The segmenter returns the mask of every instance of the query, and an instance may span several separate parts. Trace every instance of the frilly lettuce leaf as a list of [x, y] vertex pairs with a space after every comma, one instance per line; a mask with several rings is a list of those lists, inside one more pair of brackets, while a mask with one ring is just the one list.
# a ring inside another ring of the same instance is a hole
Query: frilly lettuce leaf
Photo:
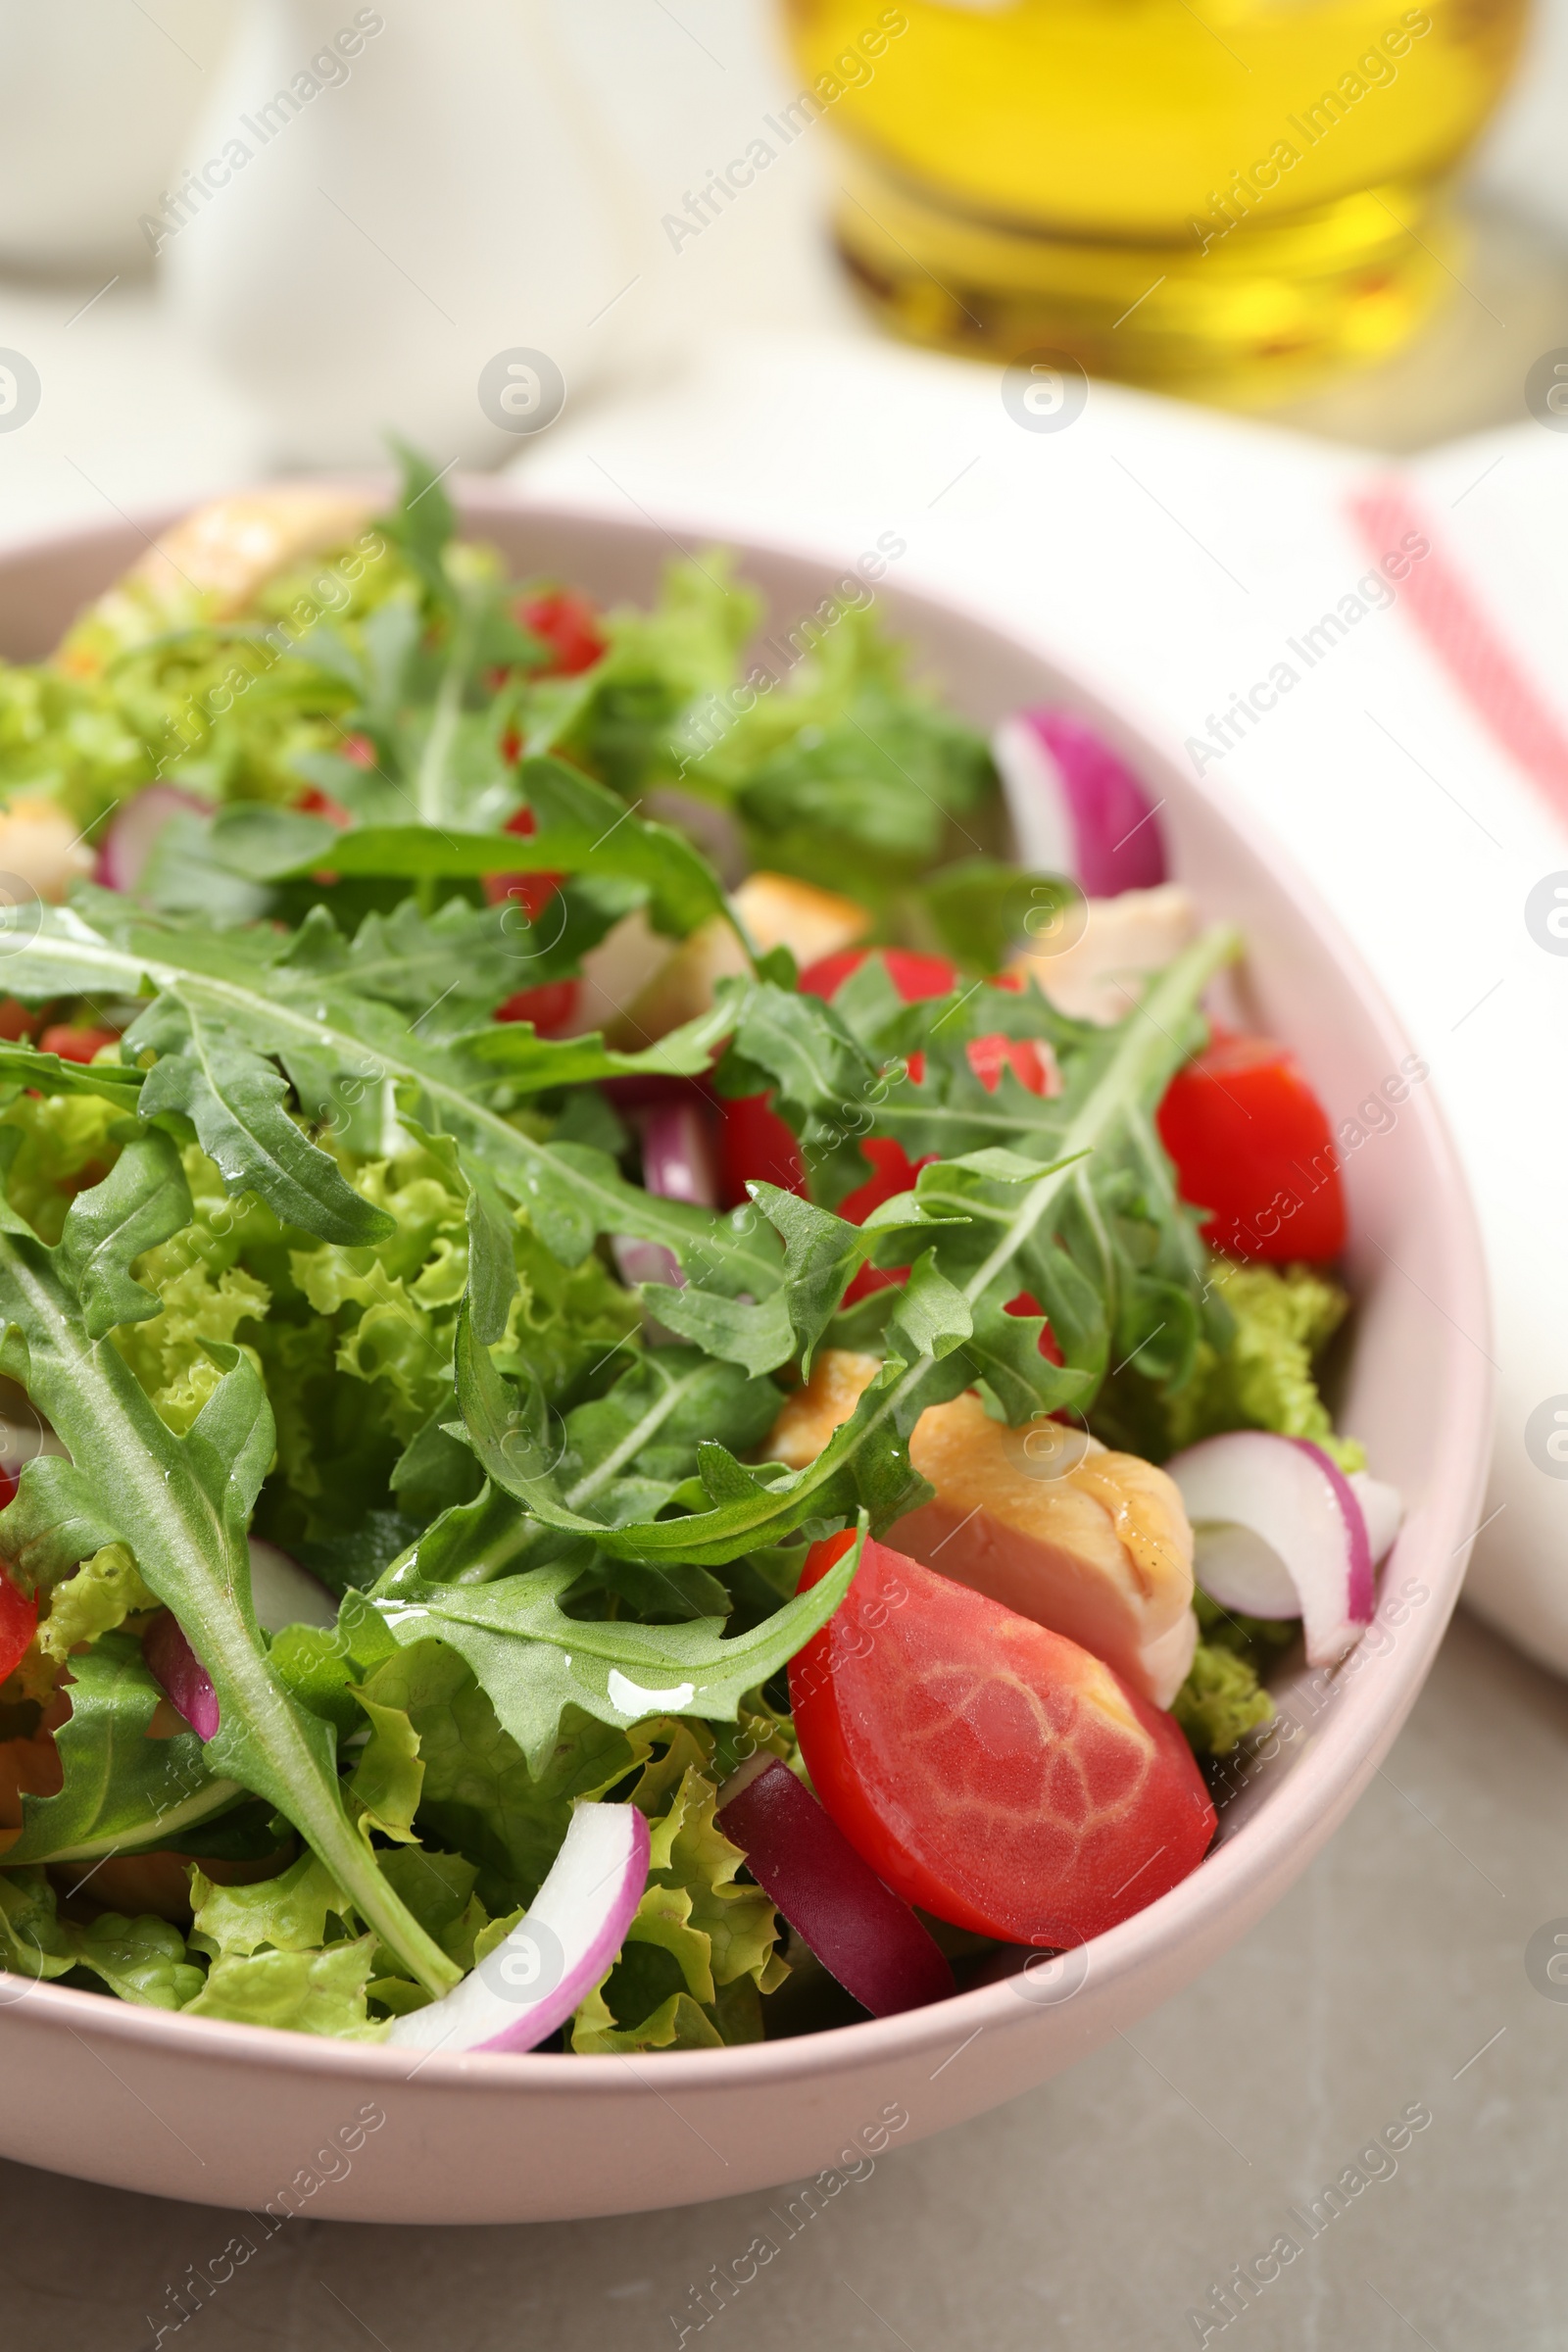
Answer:
[[353, 1921], [352, 1906], [317, 1856], [307, 1853], [279, 1876], [251, 1885], [219, 1886], [198, 1869], [192, 1873], [193, 1947], [217, 1959], [234, 1956], [247, 1957], [268, 1948], [289, 1953], [313, 1952], [324, 1944], [329, 1916], [347, 1924]]
[[1210, 1289], [1227, 1309], [1233, 1328], [1226, 1346], [1200, 1342], [1192, 1377], [1181, 1387], [1162, 1394], [1131, 1371], [1107, 1383], [1093, 1416], [1097, 1433], [1158, 1460], [1208, 1436], [1240, 1428], [1256, 1428], [1312, 1440], [1348, 1471], [1364, 1467], [1365, 1451], [1355, 1440], [1337, 1435], [1316, 1385], [1315, 1364], [1345, 1317], [1350, 1300], [1342, 1287], [1316, 1269], [1297, 1264], [1286, 1268], [1214, 1259], [1210, 1268]]
[[5, 1195], [11, 1206], [51, 1246], [58, 1243], [74, 1194], [104, 1178], [117, 1157], [121, 1143], [113, 1134], [123, 1114], [100, 1096], [74, 1094], [20, 1094], [0, 1115], [0, 1126], [18, 1131], [21, 1139], [6, 1174]]
[[108, 1913], [85, 1925], [59, 1919], [54, 1888], [41, 1866], [0, 1872], [0, 1968], [34, 1982], [55, 1981], [79, 1966], [93, 1972], [117, 1996], [134, 2003], [172, 2009], [187, 2007], [202, 1984], [201, 1971], [188, 1960], [184, 1938], [173, 1925], [151, 1915], [131, 1919]]
[[76, 1964], [94, 1972], [120, 1999], [172, 2011], [185, 2008], [203, 1988], [203, 1973], [187, 1956], [185, 1939], [176, 1926], [159, 1917], [143, 1916], [132, 1919], [109, 1912], [82, 1926], [65, 1922], [65, 1931], [74, 1948]]
[[760, 1887], [735, 1880], [745, 1856], [715, 1825], [717, 1787], [711, 1776], [712, 1740], [704, 1731], [682, 1724], [665, 1750], [646, 1766], [632, 1798], [651, 1818], [650, 1879], [618, 1960], [576, 2012], [570, 2046], [580, 2053], [621, 2052], [761, 2038], [758, 1994], [775, 1989], [789, 1971], [776, 1948], [780, 1933], [774, 1907]]
[[[140, 1643], [124, 1633], [105, 1632], [92, 1649], [70, 1660], [71, 1716], [54, 1734], [65, 1781], [55, 1796], [24, 1795], [22, 1832], [5, 1856], [6, 1864], [82, 1859], [174, 1843], [181, 1830], [220, 1812], [239, 1793], [233, 1783], [215, 1777], [196, 1735], [182, 1731], [168, 1740], [148, 1736], [164, 1693], [143, 1661]], [[70, 1595], [73, 1579], [55, 1596]]]
[[316, 1951], [262, 1950], [249, 1957], [225, 1955], [214, 1961], [201, 1992], [184, 2007], [186, 2014], [354, 2040], [378, 2041], [385, 2038], [386, 2025], [369, 2020], [366, 1994], [376, 1961], [376, 1937], [370, 1935]]
[[[574, 1705], [563, 1710], [553, 1746], [532, 1772], [465, 1660], [444, 1643], [425, 1640], [385, 1659], [365, 1682], [365, 1694], [374, 1704], [402, 1709], [417, 1735], [424, 1771], [418, 1812], [420, 1827], [466, 1857], [477, 1871], [477, 1890], [491, 1911], [507, 1914], [527, 1903], [541, 1886], [567, 1828], [573, 1798], [602, 1796], [651, 1752], [652, 1726], [623, 1730], [599, 1722]], [[401, 1891], [414, 1865], [394, 1856]]]
[[38, 1645], [44, 1656], [64, 1664], [78, 1645], [89, 1645], [122, 1625], [127, 1616], [158, 1607], [157, 1599], [143, 1584], [129, 1549], [121, 1543], [107, 1545], [82, 1562], [72, 1577], [52, 1590], [47, 1615], [39, 1625]]

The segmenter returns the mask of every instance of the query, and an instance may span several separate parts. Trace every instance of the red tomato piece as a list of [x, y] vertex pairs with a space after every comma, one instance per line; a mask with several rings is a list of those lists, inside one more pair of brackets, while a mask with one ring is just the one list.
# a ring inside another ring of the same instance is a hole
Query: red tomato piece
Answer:
[[1245, 1258], [1323, 1262], [1339, 1256], [1347, 1241], [1347, 1217], [1340, 1167], [1327, 1115], [1289, 1049], [1266, 1037], [1221, 1034], [1172, 1079], [1156, 1114], [1160, 1137], [1176, 1167], [1181, 1199], [1210, 1213], [1201, 1230], [1211, 1247]]
[[[486, 902], [495, 906], [510, 899], [517, 901], [523, 907], [530, 922], [537, 920], [555, 894], [564, 876], [558, 872], [541, 870], [532, 872], [491, 873], [482, 878]], [[518, 837], [529, 837], [537, 831], [537, 823], [531, 808], [518, 808], [507, 821], [504, 830]]]
[[[335, 799], [317, 787], [309, 787], [297, 805], [302, 811], [322, 816], [341, 829], [352, 823], [350, 812]], [[367, 744], [367, 757], [355, 764], [368, 765], [372, 763], [372, 759]], [[363, 741], [363, 738], [350, 738], [349, 741]]]
[[741, 1206], [748, 1199], [747, 1182], [764, 1181], [805, 1198], [807, 1190], [805, 1169], [795, 1133], [773, 1107], [771, 1093], [720, 1100], [719, 1178], [722, 1206]]
[[1062, 1081], [1052, 1050], [1046, 1042], [1013, 1039], [995, 1033], [969, 1040], [964, 1050], [970, 1068], [989, 1094], [998, 1091], [1004, 1068], [1010, 1066], [1015, 1077], [1029, 1092], [1044, 1098], [1062, 1092]]
[[498, 1008], [494, 1016], [497, 1021], [509, 1023], [531, 1022], [539, 1035], [552, 1036], [564, 1031], [574, 1015], [578, 997], [578, 984], [575, 979], [568, 978], [541, 984], [511, 996]]
[[553, 657], [547, 674], [577, 675], [602, 659], [608, 643], [599, 630], [597, 610], [587, 597], [566, 589], [520, 601], [515, 609], [517, 620], [548, 647]]
[[[1180, 1729], [1082, 1647], [869, 1540], [848, 1599], [790, 1664], [791, 1702], [803, 1756], [822, 1805], [880, 1878], [912, 1904], [971, 1932], [1045, 1947], [1075, 1946], [1144, 1908], [1200, 1862], [1217, 1826], [1212, 1801]], [[819, 1581], [854, 1539], [847, 1533], [813, 1545], [800, 1581], [803, 1591]]]
[[956, 967], [944, 957], [895, 948], [883, 949], [850, 948], [819, 958], [800, 974], [799, 990], [829, 1000], [849, 976], [873, 953], [881, 955], [895, 989], [906, 1004], [925, 1001], [951, 994], [958, 982]]
[[15, 1042], [34, 1035], [42, 1017], [40, 1013], [24, 1005], [15, 998], [0, 998], [0, 1040]]
[[[15, 1671], [30, 1644], [37, 1625], [37, 1605], [35, 1596], [24, 1595], [16, 1586], [4, 1564], [0, 1562], [0, 1683]], [[15, 1483], [12, 1479], [10, 1492], [15, 1493]]]
[[[351, 733], [344, 736], [339, 746], [341, 756], [352, 763], [363, 768], [370, 768], [376, 764], [374, 747], [369, 738], [360, 733]], [[307, 796], [303, 806], [313, 808], [326, 798], [313, 791]]]
[[44, 1028], [39, 1041], [40, 1051], [57, 1054], [61, 1059], [85, 1064], [90, 1063], [101, 1049], [118, 1044], [118, 1033], [99, 1027], [57, 1024]]

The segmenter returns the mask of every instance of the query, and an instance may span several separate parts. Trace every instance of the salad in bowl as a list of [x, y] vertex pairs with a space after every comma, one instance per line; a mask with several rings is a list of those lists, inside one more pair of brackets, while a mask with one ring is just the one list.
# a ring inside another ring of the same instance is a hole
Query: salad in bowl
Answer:
[[[1345, 1315], [1346, 1200], [1334, 1128], [1286, 1042], [1248, 1027], [1230, 984], [1248, 942], [1168, 877], [1160, 810], [1111, 746], [1064, 708], [1028, 707], [986, 738], [909, 677], [858, 574], [781, 648], [722, 555], [674, 562], [651, 609], [603, 608], [568, 578], [515, 579], [495, 550], [458, 538], [441, 481], [412, 457], [396, 508], [314, 486], [220, 502], [171, 532], [38, 662], [0, 668], [0, 1963], [10, 1975], [197, 2018], [427, 2053], [700, 2054], [905, 2014], [988, 1980], [1007, 1953], [1078, 1951], [1205, 1867], [1218, 1775], [1268, 1724], [1280, 1666], [1338, 1667], [1368, 1624], [1401, 1500], [1332, 1418], [1321, 1386]], [[1387, 1081], [1395, 1103], [1426, 1075], [1412, 1059]]]

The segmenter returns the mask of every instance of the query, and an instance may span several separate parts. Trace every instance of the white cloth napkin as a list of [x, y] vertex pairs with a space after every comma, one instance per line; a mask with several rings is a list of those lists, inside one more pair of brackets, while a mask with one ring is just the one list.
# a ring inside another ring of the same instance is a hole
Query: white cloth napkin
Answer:
[[[979, 609], [1070, 666], [1180, 758], [1234, 791], [1267, 821], [1357, 941], [1431, 1066], [1476, 1191], [1494, 1270], [1496, 1331], [1464, 1334], [1495, 1362], [1498, 1402], [1494, 1486], [1468, 1587], [1476, 1606], [1535, 1654], [1568, 1673], [1568, 1463], [1548, 1447], [1558, 1398], [1568, 1426], [1568, 958], [1531, 935], [1525, 902], [1543, 878], [1568, 870], [1568, 686], [1558, 655], [1568, 618], [1568, 438], [1534, 423], [1447, 448], [1405, 466], [1099, 383], [1067, 430], [1025, 430], [1006, 410], [997, 372], [858, 340], [746, 335], [707, 345], [683, 378], [564, 420], [518, 463], [519, 493], [645, 514], [693, 535], [747, 533], [846, 559], [891, 532], [908, 543], [891, 576]], [[1226, 742], [1211, 727], [1283, 663], [1297, 680]], [[1431, 547], [1394, 586], [1377, 562], [1410, 532]]]

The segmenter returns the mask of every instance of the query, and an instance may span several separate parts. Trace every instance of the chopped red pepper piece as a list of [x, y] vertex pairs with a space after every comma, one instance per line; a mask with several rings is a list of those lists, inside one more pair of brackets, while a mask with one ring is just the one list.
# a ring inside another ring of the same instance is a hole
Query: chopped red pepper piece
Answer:
[[517, 620], [548, 647], [553, 657], [547, 674], [567, 676], [580, 674], [600, 660], [607, 650], [607, 641], [599, 629], [597, 610], [588, 598], [567, 589], [520, 601], [515, 609]]
[[795, 1133], [773, 1108], [771, 1093], [722, 1100], [719, 1138], [719, 1178], [722, 1206], [734, 1208], [747, 1200], [746, 1183], [762, 1180], [805, 1198], [807, 1191], [805, 1170]]
[[1025, 1089], [1041, 1098], [1060, 1093], [1063, 1084], [1053, 1052], [1046, 1042], [1026, 1039], [1012, 1039], [994, 1032], [968, 1041], [964, 1050], [970, 1068], [989, 1094], [997, 1092], [1004, 1067], [1009, 1067]]

